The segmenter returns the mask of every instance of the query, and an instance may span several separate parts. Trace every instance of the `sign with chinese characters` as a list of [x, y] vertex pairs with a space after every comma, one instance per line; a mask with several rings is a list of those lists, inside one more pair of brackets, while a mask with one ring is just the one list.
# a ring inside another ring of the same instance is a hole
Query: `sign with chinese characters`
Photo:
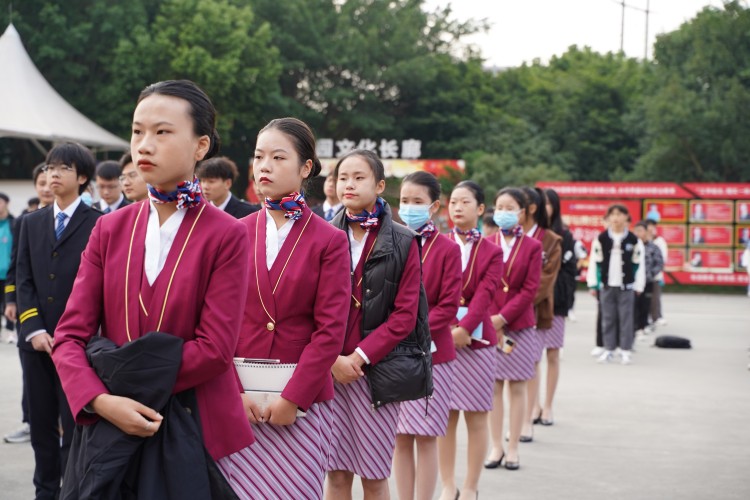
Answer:
[[316, 146], [316, 150], [318, 158], [339, 158], [356, 149], [368, 150], [377, 153], [382, 160], [399, 158], [404, 159], [419, 159], [421, 156], [422, 141], [414, 139], [407, 139], [400, 142], [395, 139], [381, 139], [379, 142], [368, 138], [361, 139], [357, 142], [346, 138], [339, 140], [328, 138], [317, 139]]
[[683, 224], [675, 224], [671, 225], [657, 225], [657, 233], [664, 238], [668, 245], [675, 245], [683, 247], [686, 245], [687, 241], [687, 235], [686, 237], [687, 227]]
[[736, 233], [735, 238], [736, 246], [744, 248], [750, 243], [750, 225], [744, 226], [746, 225], [737, 225], [736, 228]]
[[[414, 160], [392, 159], [383, 161], [386, 177], [396, 177], [400, 178], [417, 171], [426, 171], [438, 177], [443, 177], [448, 176], [450, 170], [463, 173], [465, 170], [465, 163], [463, 160], [447, 159], [430, 159]], [[321, 159], [322, 168], [321, 175], [325, 176], [334, 171], [337, 161], [336, 159]]]
[[543, 188], [553, 188], [561, 198], [567, 197], [588, 198], [658, 198], [681, 199], [691, 198], [694, 196], [678, 184], [665, 182], [646, 183], [642, 182], [624, 182], [620, 183], [606, 182], [538, 182], [537, 186]]
[[750, 183], [684, 183], [683, 187], [695, 194], [685, 197], [688, 198], [723, 199], [750, 199]]
[[689, 232], [689, 245], [694, 246], [732, 246], [733, 242], [732, 225], [690, 225]]
[[706, 270], [704, 271], [732, 272], [732, 264], [733, 258], [731, 250], [727, 250], [689, 249], [689, 259], [686, 266], [687, 270], [695, 271]]
[[686, 255], [686, 250], [683, 248], [668, 248], [668, 254], [667, 261], [665, 264], [665, 271], [679, 271], [683, 269], [685, 265]]

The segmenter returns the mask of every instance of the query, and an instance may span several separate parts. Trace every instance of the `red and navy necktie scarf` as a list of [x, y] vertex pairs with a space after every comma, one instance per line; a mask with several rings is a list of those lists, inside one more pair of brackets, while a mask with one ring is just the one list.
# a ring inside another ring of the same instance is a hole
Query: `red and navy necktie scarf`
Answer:
[[375, 206], [375, 209], [371, 212], [364, 210], [358, 214], [351, 214], [347, 209], [346, 214], [346, 218], [348, 222], [358, 222], [362, 228], [368, 231], [372, 228], [378, 226], [380, 217], [384, 210], [384, 200], [378, 196]]
[[431, 219], [422, 226], [416, 231], [419, 235], [427, 239], [429, 239], [437, 231], [433, 221]]
[[516, 225], [516, 226], [510, 229], [501, 229], [502, 234], [506, 236], [510, 236], [511, 235], [517, 238], [523, 235], [523, 229], [521, 225]]
[[481, 234], [477, 228], [473, 228], [467, 231], [463, 231], [457, 227], [454, 227], [453, 231], [457, 234], [465, 236], [467, 242], [478, 242], [481, 238]]
[[163, 191], [153, 186], [148, 185], [148, 189], [149, 197], [154, 203], [158, 204], [171, 203], [177, 201], [177, 209], [190, 208], [198, 205], [202, 201], [200, 183], [196, 177], [191, 181], [186, 180], [178, 184], [175, 190], [170, 192]]
[[288, 195], [283, 197], [279, 200], [272, 200], [269, 198], [265, 198], [265, 206], [270, 210], [281, 210], [285, 211], [284, 217], [293, 220], [297, 220], [301, 218], [303, 210], [306, 206], [304, 195], [297, 192], [293, 192]]

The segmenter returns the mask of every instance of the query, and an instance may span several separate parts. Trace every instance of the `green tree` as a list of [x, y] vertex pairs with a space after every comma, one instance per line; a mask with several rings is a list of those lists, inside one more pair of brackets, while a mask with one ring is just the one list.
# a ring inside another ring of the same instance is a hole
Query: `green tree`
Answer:
[[732, 1], [719, 8], [707, 7], [692, 20], [683, 24], [678, 30], [659, 36], [655, 45], [655, 83], [644, 100], [645, 133], [642, 140], [643, 153], [637, 165], [636, 177], [658, 180], [685, 181], [750, 181], [750, 119], [747, 114], [750, 104], [750, 11], [739, 2]]

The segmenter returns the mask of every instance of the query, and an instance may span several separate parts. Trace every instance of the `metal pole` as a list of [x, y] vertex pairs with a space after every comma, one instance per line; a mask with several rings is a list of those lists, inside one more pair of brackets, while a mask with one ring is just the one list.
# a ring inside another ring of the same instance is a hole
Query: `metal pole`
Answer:
[[649, 30], [650, 0], [647, 0], [646, 4], [645, 17], [645, 31], [644, 54], [644, 62], [648, 60], [649, 40]]
[[622, 0], [621, 3], [622, 8], [621, 21], [621, 27], [620, 48], [620, 52], [624, 52], [624, 35], [625, 13], [625, 9], [626, 5], [624, 0]]

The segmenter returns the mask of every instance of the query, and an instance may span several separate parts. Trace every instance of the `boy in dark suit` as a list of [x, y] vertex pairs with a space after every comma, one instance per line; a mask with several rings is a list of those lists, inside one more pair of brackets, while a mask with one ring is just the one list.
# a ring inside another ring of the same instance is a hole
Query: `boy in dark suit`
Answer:
[[203, 195], [210, 203], [238, 219], [243, 218], [259, 209], [235, 197], [231, 192], [232, 184], [239, 174], [236, 164], [230, 159], [226, 157], [214, 157], [199, 163], [196, 174], [200, 181]]
[[112, 212], [131, 203], [124, 196], [119, 178], [122, 173], [118, 162], [109, 160], [100, 163], [96, 168], [95, 183], [100, 200], [93, 204], [94, 207], [105, 214]]
[[[31, 440], [36, 464], [33, 480], [37, 499], [54, 499], [58, 495], [74, 427], [73, 419], [50, 355], [54, 341], [54, 331], [70, 295], [84, 249], [100, 212], [82, 203], [80, 195], [84, 192], [94, 174], [95, 161], [91, 152], [79, 144], [65, 143], [54, 147], [48, 154], [43, 170], [55, 200], [52, 205], [26, 215], [21, 221], [16, 272], [18, 316], [20, 323], [19, 341], [30, 413]], [[63, 433], [61, 449], [58, 419], [62, 424]]]

